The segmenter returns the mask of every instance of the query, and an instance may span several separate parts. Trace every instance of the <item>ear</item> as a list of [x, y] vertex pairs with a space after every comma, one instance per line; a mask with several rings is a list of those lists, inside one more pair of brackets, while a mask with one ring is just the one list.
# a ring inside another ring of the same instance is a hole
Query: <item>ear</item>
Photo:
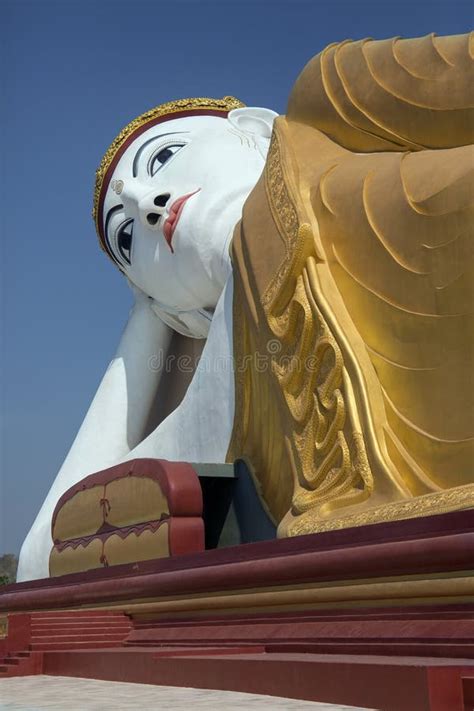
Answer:
[[259, 136], [265, 138], [270, 139], [272, 133], [273, 121], [279, 115], [270, 109], [255, 107], [244, 107], [230, 111], [227, 118], [233, 127], [243, 132]]

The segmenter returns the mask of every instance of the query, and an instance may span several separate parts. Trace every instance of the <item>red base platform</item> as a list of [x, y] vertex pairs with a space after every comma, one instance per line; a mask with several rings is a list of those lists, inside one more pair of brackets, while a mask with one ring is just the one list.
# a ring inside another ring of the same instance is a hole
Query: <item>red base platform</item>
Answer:
[[461, 711], [474, 707], [474, 617], [472, 569], [473, 518], [470, 510], [426, 518], [243, 546], [67, 576], [6, 587], [0, 595], [0, 610], [9, 615], [9, 635], [0, 642], [0, 675], [41, 673], [203, 688], [226, 689], [361, 706], [389, 711]]

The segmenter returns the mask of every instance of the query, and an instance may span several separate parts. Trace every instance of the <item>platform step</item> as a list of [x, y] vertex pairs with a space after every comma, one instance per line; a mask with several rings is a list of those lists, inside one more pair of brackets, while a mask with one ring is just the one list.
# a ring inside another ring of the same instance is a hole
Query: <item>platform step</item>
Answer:
[[130, 621], [130, 618], [125, 615], [120, 614], [118, 615], [108, 615], [103, 613], [95, 615], [82, 615], [75, 613], [70, 613], [62, 615], [54, 614], [38, 616], [33, 612], [31, 619], [32, 623], [37, 623], [55, 621], [73, 620], [74, 621], [90, 621], [92, 622], [100, 620], [115, 621], [117, 620], [122, 621]]
[[92, 625], [73, 625], [69, 624], [65, 625], [58, 625], [57, 622], [53, 622], [49, 625], [41, 625], [41, 627], [32, 627], [32, 634], [40, 634], [49, 630], [85, 630], [83, 629], [92, 630], [131, 630], [134, 628], [129, 625], [117, 624], [111, 625], [101, 622], [100, 624]]
[[120, 625], [112, 626], [114, 625], [106, 626], [102, 625], [94, 626], [87, 626], [87, 627], [80, 625], [74, 627], [68, 626], [51, 625], [44, 628], [32, 630], [32, 637], [34, 640], [53, 635], [73, 635], [86, 633], [89, 634], [107, 634], [111, 633], [125, 636], [131, 631], [131, 627]]
[[131, 621], [126, 618], [94, 618], [90, 620], [86, 620], [73, 618], [64, 618], [60, 619], [42, 620], [38, 621], [32, 620], [31, 625], [32, 629], [38, 629], [45, 628], [52, 625], [59, 626], [105, 626], [103, 625], [112, 626], [116, 626], [116, 625], [133, 627]]
[[125, 613], [111, 610], [46, 610], [43, 612], [33, 612], [31, 616], [33, 619], [38, 620], [44, 617], [69, 617], [73, 616], [78, 617], [126, 617]]
[[111, 632], [99, 634], [85, 632], [81, 633], [79, 632], [75, 634], [52, 634], [39, 638], [32, 638], [31, 644], [39, 644], [55, 642], [69, 642], [92, 641], [116, 641], [118, 642], [124, 639], [124, 635], [120, 633], [118, 634]]
[[[228, 691], [249, 692], [316, 701], [344, 705], [357, 703], [357, 707], [413, 711], [430, 708], [429, 686], [423, 681], [429, 673], [434, 676], [437, 689], [442, 681], [448, 693], [455, 698], [460, 697], [461, 670], [457, 661], [444, 659], [440, 665], [433, 665], [431, 658], [395, 659], [384, 656], [364, 657], [348, 655], [333, 657], [325, 655], [304, 655], [283, 653], [275, 655], [256, 652], [256, 648], [245, 650], [236, 644], [224, 650], [217, 648], [201, 649], [118, 649], [108, 653], [104, 650], [81, 652], [51, 652], [44, 655], [44, 673], [53, 676], [91, 677], [113, 681], [167, 685], [212, 689], [225, 687]], [[448, 711], [461, 711], [461, 707], [447, 704], [442, 708]], [[469, 693], [469, 682], [464, 687]]]
[[32, 629], [41, 628], [50, 625], [79, 625], [83, 626], [96, 625], [132, 625], [129, 620], [122, 618], [96, 618], [90, 619], [64, 618], [59, 619], [51, 618], [53, 619], [32, 620], [31, 625]]
[[[183, 646], [157, 648], [155, 647], [149, 652], [154, 660], [162, 657], [183, 657], [206, 656], [222, 656], [237, 655], [260, 654], [266, 653], [264, 645], [230, 645], [228, 646], [197, 646], [193, 647]], [[127, 648], [130, 652], [132, 648]]]
[[34, 643], [30, 644], [30, 651], [64, 651], [87, 650], [97, 650], [118, 647], [122, 647], [122, 643], [119, 641], [88, 640], [90, 641], [48, 642]]
[[101, 623], [105, 625], [116, 624], [131, 624], [130, 618], [123, 615], [81, 615], [69, 614], [67, 615], [46, 615], [41, 617], [31, 616], [31, 624], [34, 628], [36, 625], [65, 624], [80, 624], [85, 625]]

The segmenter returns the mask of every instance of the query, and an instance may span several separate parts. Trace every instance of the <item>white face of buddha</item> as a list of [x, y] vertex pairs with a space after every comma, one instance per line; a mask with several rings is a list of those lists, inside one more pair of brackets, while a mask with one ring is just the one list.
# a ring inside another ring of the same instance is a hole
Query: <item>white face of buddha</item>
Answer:
[[175, 119], [156, 125], [142, 134], [127, 148], [116, 167], [108, 186], [103, 211], [104, 233], [117, 262], [133, 284], [160, 303], [173, 309], [186, 310], [215, 307], [230, 270], [228, 250], [234, 226], [240, 218], [244, 201], [260, 176], [266, 156], [274, 113], [263, 109], [239, 109], [230, 113], [228, 118], [204, 116]]

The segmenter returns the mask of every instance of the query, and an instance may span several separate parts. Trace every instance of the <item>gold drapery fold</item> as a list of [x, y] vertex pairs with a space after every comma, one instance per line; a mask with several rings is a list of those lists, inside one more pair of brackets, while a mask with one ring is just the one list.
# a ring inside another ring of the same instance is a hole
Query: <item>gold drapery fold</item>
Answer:
[[[474, 393], [472, 374], [474, 324], [473, 155], [469, 143], [472, 139], [472, 64], [468, 49], [470, 36], [334, 44], [311, 61], [297, 81], [289, 102], [288, 116], [277, 120], [264, 175], [248, 200], [234, 237], [233, 258], [235, 279], [234, 334], [237, 361], [247, 358], [247, 366], [236, 376], [236, 418], [229, 458], [246, 457], [261, 488], [262, 496], [279, 525], [279, 535], [289, 535], [440, 512], [474, 505], [472, 465], [474, 458]], [[265, 372], [255, 367], [254, 353], [267, 355]]]
[[474, 130], [474, 83], [472, 79], [473, 34], [443, 37], [432, 34], [426, 37], [411, 39], [396, 38], [378, 41], [362, 40], [331, 45], [309, 62], [294, 85], [289, 101], [287, 115], [289, 120], [305, 123], [324, 132], [340, 145], [351, 150], [363, 152], [411, 150], [448, 148], [467, 145], [473, 142]]

